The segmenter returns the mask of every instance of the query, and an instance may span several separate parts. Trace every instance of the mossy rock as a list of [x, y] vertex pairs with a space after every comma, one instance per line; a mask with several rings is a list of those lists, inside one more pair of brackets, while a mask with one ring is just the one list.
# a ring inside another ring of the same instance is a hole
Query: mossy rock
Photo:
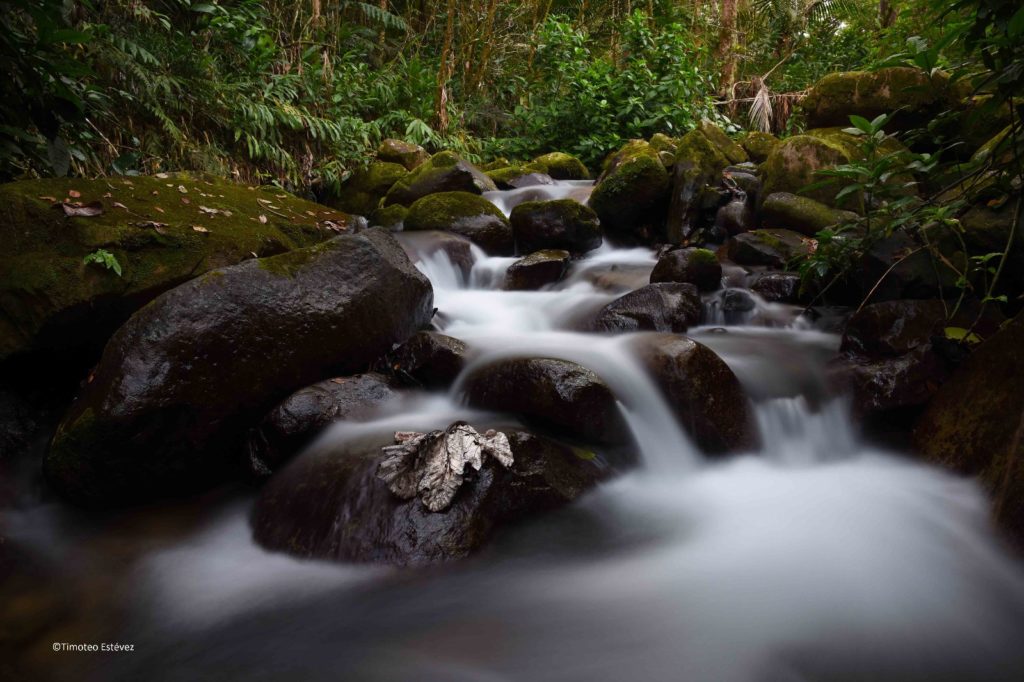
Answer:
[[429, 153], [419, 145], [395, 139], [391, 138], [382, 141], [377, 150], [377, 157], [380, 161], [401, 164], [406, 170], [411, 171], [423, 164], [430, 158]]
[[713, 143], [700, 128], [687, 133], [680, 141], [677, 148], [668, 213], [666, 235], [669, 242], [677, 244], [686, 242], [700, 226], [701, 211], [714, 187], [720, 181], [722, 172], [729, 164], [729, 160], [722, 152], [720, 146]]
[[809, 198], [785, 192], [779, 192], [767, 196], [762, 204], [761, 213], [762, 226], [766, 228], [779, 228], [792, 230], [808, 236], [815, 236], [819, 231], [856, 219], [857, 213], [835, 209]]
[[[500, 189], [513, 189], [520, 186], [518, 182], [529, 176], [547, 177], [550, 184], [550, 176], [548, 176], [546, 167], [540, 164], [531, 162], [527, 164], [515, 165], [507, 166], [493, 170], [486, 171], [485, 173], [495, 184]], [[534, 184], [544, 184], [543, 182], [531, 183]]]
[[491, 171], [516, 165], [508, 159], [504, 157], [499, 157], [486, 163], [478, 164], [478, 168], [485, 173]]
[[589, 171], [583, 163], [574, 156], [561, 152], [552, 152], [538, 157], [532, 162], [543, 168], [546, 174], [557, 180], [583, 180], [591, 178]]
[[[0, 186], [0, 236], [5, 247], [0, 257], [0, 360], [25, 352], [70, 349], [97, 349], [133, 312], [164, 291], [215, 268], [316, 244], [340, 232], [354, 232], [358, 222], [347, 214], [297, 198], [277, 188], [240, 185], [215, 177], [182, 173], [169, 175], [87, 180], [70, 178], [21, 181]], [[52, 206], [57, 201], [100, 203], [104, 213], [94, 217], [67, 217], [61, 208]], [[83, 258], [101, 248], [113, 254], [122, 269], [121, 277], [100, 265], [83, 263]]]
[[371, 163], [365, 168], [357, 170], [341, 186], [337, 196], [328, 199], [325, 203], [340, 210], [359, 215], [368, 216], [377, 208], [381, 200], [395, 183], [402, 179], [408, 172], [404, 166], [396, 163], [377, 161]]
[[370, 221], [371, 226], [377, 226], [385, 228], [393, 232], [399, 232], [403, 230], [404, 222], [409, 210], [407, 207], [399, 204], [392, 204], [394, 205], [378, 208], [371, 214]]
[[400, 204], [410, 206], [419, 199], [434, 193], [459, 191], [477, 194], [498, 189], [493, 181], [477, 168], [453, 152], [439, 152], [393, 185], [383, 200], [384, 205]]
[[663, 239], [665, 216], [669, 195], [669, 176], [655, 150], [644, 140], [634, 140], [629, 142], [606, 162], [607, 168], [597, 182], [589, 200], [589, 205], [597, 214], [605, 231], [627, 241], [640, 242]]
[[467, 192], [444, 192], [429, 195], [418, 200], [411, 206], [404, 222], [404, 230], [409, 231], [419, 231], [432, 230], [453, 232], [469, 239], [491, 254], [510, 255], [514, 250], [512, 231], [508, 218], [492, 203], [481, 197]]
[[731, 164], [737, 164], [746, 162], [750, 160], [744, 148], [729, 137], [721, 128], [707, 120], [703, 120], [700, 124], [697, 129], [728, 159]]
[[940, 110], [958, 107], [969, 93], [970, 87], [966, 82], [950, 83], [949, 75], [942, 72], [929, 73], [916, 68], [892, 67], [869, 72], [859, 71], [832, 73], [819, 80], [798, 104], [805, 115], [807, 126], [813, 128], [849, 125], [849, 115], [860, 115], [870, 120], [882, 114], [896, 113], [888, 130], [905, 130], [922, 125]]
[[809, 256], [813, 250], [811, 240], [798, 233], [784, 229], [759, 229], [738, 235], [732, 238], [724, 245], [723, 249], [728, 258], [737, 264], [756, 266], [761, 265], [776, 269], [793, 269], [797, 262]]
[[571, 199], [545, 201], [527, 201], [516, 205], [511, 212], [510, 220], [518, 249], [523, 253], [527, 253], [549, 249], [563, 250], [578, 254], [597, 248], [602, 244], [602, 235], [598, 216], [592, 209]]
[[768, 133], [757, 131], [751, 131], [741, 138], [740, 143], [749, 156], [750, 160], [756, 163], [763, 163], [781, 142], [778, 138]]
[[663, 164], [666, 168], [670, 168], [675, 162], [679, 140], [668, 136], [663, 133], [657, 133], [650, 138], [649, 145], [657, 152]]

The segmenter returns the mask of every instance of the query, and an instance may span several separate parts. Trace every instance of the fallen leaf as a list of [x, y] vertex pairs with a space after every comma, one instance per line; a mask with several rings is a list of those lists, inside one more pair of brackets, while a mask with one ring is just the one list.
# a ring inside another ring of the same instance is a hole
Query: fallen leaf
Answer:
[[315, 212], [307, 210], [305, 213], [307, 215], [315, 218], [316, 216]]
[[154, 209], [155, 210], [163, 215], [164, 211], [161, 207], [157, 206], [155, 206]]
[[179, 185], [177, 188], [179, 192], [183, 194], [187, 194], [188, 192], [187, 188], [183, 185]]
[[197, 232], [204, 233], [209, 233], [210, 231], [206, 228], [200, 225], [192, 225], [192, 229]]
[[269, 204], [273, 203], [268, 200], [261, 198], [257, 198], [257, 201], [262, 204], [267, 205], [271, 205]]
[[266, 216], [261, 214], [262, 215], [259, 215], [258, 219], [260, 223], [265, 224], [269, 221], [268, 220]]
[[143, 222], [135, 223], [136, 226], [142, 228], [150, 228], [154, 229], [157, 233], [162, 234], [166, 234], [166, 230], [162, 229], [168, 225], [166, 223], [151, 221], [147, 221]]
[[230, 217], [233, 215], [231, 211], [229, 210], [222, 210], [221, 212], [224, 216], [229, 217]]
[[199, 205], [198, 209], [199, 211], [208, 215], [217, 215], [221, 211], [218, 209], [212, 208], [201, 205]]
[[162, 173], [156, 173], [155, 177], [161, 179], [165, 179], [169, 177], [167, 173], [160, 172]]
[[288, 197], [287, 196], [286, 194], [279, 194], [274, 196], [280, 199], [284, 199]]
[[103, 207], [100, 201], [95, 201], [83, 206], [67, 203], [60, 204], [66, 216], [71, 217], [95, 217], [103, 214]]
[[150, 193], [153, 195], [159, 195], [159, 192], [156, 190], [154, 190]]
[[38, 198], [41, 200], [47, 201], [52, 204], [54, 204], [58, 203], [58, 201], [55, 197], [47, 196], [39, 196]]
[[334, 378], [330, 380], [332, 383], [341, 384], [345, 384], [346, 380], [343, 378]]
[[187, 205], [191, 203], [190, 199], [187, 197], [183, 197], [185, 196], [181, 197], [181, 201], [182, 203]]
[[79, 191], [73, 190], [68, 190], [68, 195], [74, 198], [77, 198], [81, 197], [81, 193]]
[[254, 258], [259, 258], [259, 257], [256, 252], [250, 252], [250, 253], [253, 257]]
[[110, 198], [113, 196], [112, 193], [108, 192], [103, 195], [104, 198]]
[[123, 204], [119, 202], [113, 202], [113, 207], [118, 208], [125, 209], [123, 210], [128, 210], [126, 206]]

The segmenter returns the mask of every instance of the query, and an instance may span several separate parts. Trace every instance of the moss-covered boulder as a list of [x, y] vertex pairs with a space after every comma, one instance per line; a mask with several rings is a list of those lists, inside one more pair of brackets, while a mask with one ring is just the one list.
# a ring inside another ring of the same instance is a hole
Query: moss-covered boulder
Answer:
[[715, 189], [721, 179], [723, 170], [729, 165], [729, 160], [718, 145], [709, 138], [702, 128], [688, 132], [680, 141], [677, 148], [667, 219], [667, 238], [670, 243], [677, 244], [686, 243], [700, 227], [713, 222], [720, 200], [720, 195]]
[[747, 154], [750, 160], [756, 163], [763, 163], [780, 143], [780, 140], [772, 134], [758, 131], [750, 131], [743, 136], [739, 142]]
[[744, 148], [739, 144], [728, 136], [720, 127], [707, 120], [703, 120], [696, 129], [700, 131], [728, 160], [732, 164], [738, 164], [747, 162], [750, 160]]
[[675, 163], [679, 140], [668, 136], [663, 133], [656, 133], [649, 141], [650, 146], [655, 150], [666, 169], [671, 168]]
[[836, 196], [842, 188], [842, 184], [834, 184], [805, 191], [808, 186], [824, 180], [815, 172], [851, 162], [857, 152], [852, 140], [846, 140], [836, 135], [823, 136], [810, 133], [788, 137], [772, 151], [762, 166], [765, 195], [780, 192], [797, 193], [829, 205], [834, 205]]
[[371, 213], [369, 217], [370, 226], [382, 227], [393, 232], [399, 232], [403, 230], [404, 226], [404, 222], [409, 210], [408, 207], [398, 204], [378, 208]]
[[498, 157], [488, 162], [480, 164], [478, 164], [478, 168], [484, 172], [496, 170], [516, 165], [508, 159], [504, 157]]
[[532, 163], [520, 165], [511, 165], [484, 172], [496, 185], [500, 189], [506, 190], [535, 185], [553, 184], [554, 179], [546, 173], [546, 169], [539, 164]]
[[442, 192], [423, 197], [412, 204], [404, 222], [404, 230], [409, 231], [447, 231], [466, 237], [491, 254], [510, 255], [514, 250], [512, 229], [508, 219], [495, 205], [479, 196], [465, 192]]
[[915, 425], [913, 441], [917, 451], [927, 460], [979, 478], [992, 495], [996, 516], [1020, 541], [1024, 541], [1024, 440], [1022, 436], [1022, 407], [1024, 400], [1024, 352], [1024, 316], [1020, 315], [981, 345], [939, 390]]
[[578, 254], [597, 248], [603, 243], [598, 215], [590, 208], [571, 199], [546, 201], [526, 201], [515, 206], [509, 216], [518, 250], [524, 253], [547, 249], [561, 249]]
[[544, 173], [557, 180], [585, 180], [590, 178], [590, 172], [581, 161], [572, 155], [561, 152], [553, 152], [539, 156], [532, 163], [544, 168]]
[[589, 199], [589, 205], [599, 217], [603, 228], [607, 233], [625, 241], [638, 242], [662, 240], [664, 236], [665, 213], [669, 196], [669, 176], [656, 151], [644, 140], [632, 140], [606, 161], [606, 169], [597, 182]]
[[746, 265], [762, 265], [777, 269], [785, 269], [813, 252], [812, 240], [798, 233], [783, 229], [759, 229], [738, 235], [730, 239], [723, 248], [728, 258], [737, 264]]
[[80, 504], [106, 506], [198, 491], [223, 479], [240, 468], [245, 432], [276, 404], [296, 390], [327, 377], [357, 373], [428, 322], [432, 313], [431, 283], [414, 267], [391, 235], [376, 228], [357, 235], [338, 237], [313, 247], [212, 271], [168, 291], [135, 313], [111, 338], [94, 373], [63, 419], [44, 461], [46, 478], [61, 495]]
[[[209, 270], [318, 243], [341, 232], [355, 231], [358, 222], [342, 212], [299, 199], [276, 188], [240, 185], [212, 177], [184, 174], [91, 180], [61, 179], [22, 181], [0, 186], [0, 310], [0, 360], [25, 352], [93, 348], [97, 354], [103, 343], [132, 313], [159, 294]], [[122, 274], [96, 264], [84, 264], [83, 258], [101, 249], [114, 255]], [[67, 216], [62, 204], [95, 205], [103, 212], [92, 216]]]
[[493, 181], [477, 168], [453, 152], [439, 152], [393, 185], [383, 200], [383, 205], [399, 204], [410, 206], [417, 200], [432, 193], [461, 191], [477, 194], [498, 189]]
[[761, 222], [763, 227], [789, 229], [808, 236], [814, 236], [820, 231], [857, 218], [857, 213], [835, 209], [809, 198], [785, 192], [779, 192], [766, 196], [761, 208]]
[[377, 150], [377, 157], [380, 161], [398, 164], [402, 165], [407, 171], [412, 171], [427, 161], [430, 157], [429, 153], [419, 145], [395, 139], [390, 138], [382, 141]]
[[363, 216], [370, 216], [393, 185], [407, 174], [406, 168], [400, 164], [380, 161], [372, 162], [365, 168], [357, 170], [342, 184], [336, 196], [330, 197], [325, 203], [340, 210]]
[[506, 272], [504, 288], [508, 290], [538, 290], [547, 285], [555, 283], [562, 279], [568, 269], [571, 258], [569, 251], [554, 249], [545, 249], [533, 253], [512, 263]]
[[689, 283], [704, 291], [712, 291], [721, 287], [722, 268], [714, 252], [703, 248], [672, 249], [660, 257], [651, 274], [651, 283], [668, 282]]
[[966, 82], [950, 83], [949, 75], [942, 72], [929, 73], [919, 69], [906, 67], [892, 67], [871, 71], [860, 71], [833, 73], [825, 76], [813, 86], [799, 104], [809, 128], [818, 128], [849, 125], [849, 115], [860, 115], [870, 120], [882, 114], [897, 113], [890, 125], [890, 131], [907, 130], [925, 123], [942, 109], [957, 107], [969, 93], [970, 87]]

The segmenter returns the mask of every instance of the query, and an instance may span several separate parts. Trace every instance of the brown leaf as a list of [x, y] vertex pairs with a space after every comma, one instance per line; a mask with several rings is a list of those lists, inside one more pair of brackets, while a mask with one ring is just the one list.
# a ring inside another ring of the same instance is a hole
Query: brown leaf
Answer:
[[200, 225], [192, 225], [192, 229], [197, 232], [204, 233], [210, 233], [209, 229], [206, 228]]
[[93, 217], [102, 215], [104, 211], [101, 202], [95, 201], [83, 206], [75, 205], [68, 203], [61, 204], [65, 215], [69, 217]]
[[181, 201], [182, 203], [187, 205], [191, 203], [190, 199], [187, 197], [183, 197], [185, 196], [181, 197]]
[[166, 234], [166, 230], [162, 229], [168, 225], [166, 223], [151, 221], [147, 221], [143, 222], [135, 223], [136, 226], [142, 228], [150, 228], [154, 229], [157, 233], [162, 234]]
[[268, 222], [268, 218], [264, 215], [260, 214], [262, 215], [259, 215], [258, 219], [260, 223], [265, 224]]
[[155, 210], [163, 215], [164, 211], [161, 207], [158, 206], [154, 206], [154, 210]]
[[80, 198], [82, 194], [78, 191], [74, 190], [68, 190], [68, 195], [73, 198]]
[[257, 201], [262, 204], [267, 205], [271, 205], [269, 204], [273, 203], [268, 200], [261, 198], [257, 198]]
[[123, 204], [119, 202], [113, 202], [113, 207], [123, 209], [128, 211], [127, 207]]
[[112, 198], [112, 193], [108, 192], [103, 195], [104, 198]]
[[46, 201], [52, 204], [54, 204], [58, 203], [58, 201], [55, 197], [49, 196], [39, 196], [38, 198], [41, 200]]
[[187, 194], [188, 192], [187, 188], [183, 185], [179, 185], [177, 188], [179, 192], [183, 194]]
[[167, 173], [162, 172], [156, 174], [155, 177], [161, 179], [165, 179], [169, 177]]
[[211, 216], [216, 215], [221, 212], [219, 209], [212, 208], [201, 205], [199, 205], [198, 210], [201, 212]]

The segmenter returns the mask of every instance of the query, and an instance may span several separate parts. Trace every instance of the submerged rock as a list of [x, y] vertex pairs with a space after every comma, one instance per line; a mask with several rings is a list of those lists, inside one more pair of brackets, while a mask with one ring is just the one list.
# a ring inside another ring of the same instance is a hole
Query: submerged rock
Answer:
[[798, 233], [782, 229], [762, 229], [740, 234], [730, 239], [724, 247], [730, 260], [742, 265], [762, 265], [774, 268], [784, 268], [803, 257], [812, 253], [813, 247], [809, 240]]
[[437, 332], [421, 331], [413, 335], [403, 344], [389, 355], [389, 369], [398, 377], [409, 383], [420, 385], [429, 388], [440, 388], [450, 386], [465, 366], [468, 349], [465, 343], [458, 339]]
[[651, 274], [651, 283], [667, 282], [691, 283], [702, 291], [711, 291], [717, 289], [721, 286], [722, 268], [714, 252], [707, 249], [697, 248], [674, 249], [662, 255]]
[[45, 461], [45, 474], [58, 493], [80, 504], [110, 505], [199, 490], [223, 479], [238, 466], [245, 431], [287, 394], [329, 376], [357, 372], [430, 321], [433, 295], [428, 280], [414, 268], [393, 238], [384, 231], [372, 230], [357, 236], [343, 236], [312, 248], [218, 270], [169, 291], [138, 312], [111, 338], [95, 371], [59, 427]]
[[449, 506], [440, 512], [432, 512], [418, 499], [400, 499], [377, 474], [384, 456], [379, 449], [360, 452], [313, 452], [296, 460], [268, 482], [256, 503], [252, 518], [254, 537], [264, 547], [302, 557], [387, 563], [405, 566], [430, 564], [465, 557], [484, 544], [498, 526], [565, 505], [596, 485], [607, 473], [591, 453], [521, 431], [505, 431], [513, 459], [507, 468], [493, 458], [484, 459], [479, 471], [469, 468]]
[[477, 168], [454, 153], [446, 151], [438, 153], [397, 182], [386, 195], [383, 201], [384, 205], [399, 204], [410, 206], [419, 199], [438, 192], [466, 192], [474, 194], [495, 190], [496, 186], [493, 181]]
[[669, 177], [656, 152], [649, 144], [641, 140], [633, 140], [628, 143], [608, 160], [606, 169], [598, 180], [589, 199], [589, 205], [598, 215], [604, 230], [609, 234], [628, 241], [645, 242], [660, 240], [664, 234], [665, 212], [669, 197]]
[[536, 157], [532, 163], [541, 166], [550, 177], [557, 180], [585, 180], [590, 178], [590, 173], [584, 164], [577, 158], [569, 154], [561, 152], [553, 152]]
[[408, 171], [412, 171], [430, 159], [429, 153], [422, 146], [391, 138], [382, 141], [377, 150], [377, 158], [381, 161], [400, 164]]
[[571, 257], [569, 251], [549, 249], [535, 252], [514, 262], [507, 270], [504, 288], [508, 290], [537, 290], [546, 285], [560, 281], [568, 269]]
[[510, 255], [514, 249], [512, 229], [509, 221], [495, 205], [480, 196], [465, 192], [440, 192], [423, 197], [412, 204], [404, 222], [404, 230], [409, 231], [448, 231], [462, 236], [472, 241], [491, 254]]
[[520, 252], [525, 253], [547, 249], [559, 249], [579, 254], [598, 248], [603, 241], [597, 214], [588, 207], [572, 199], [546, 201], [526, 201], [515, 206], [509, 216], [516, 244]]
[[593, 324], [593, 329], [597, 331], [624, 332], [634, 331], [685, 332], [689, 327], [697, 325], [701, 318], [701, 298], [695, 285], [688, 283], [664, 282], [648, 284], [611, 302], [599, 312]]

